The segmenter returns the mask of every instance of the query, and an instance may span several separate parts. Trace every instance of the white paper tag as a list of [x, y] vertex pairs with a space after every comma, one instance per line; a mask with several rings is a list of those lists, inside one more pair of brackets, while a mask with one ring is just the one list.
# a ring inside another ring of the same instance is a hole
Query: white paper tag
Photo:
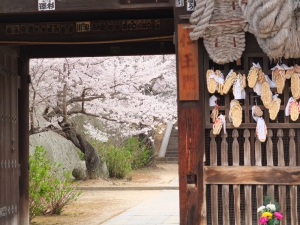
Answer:
[[194, 0], [187, 0], [187, 11], [194, 11], [195, 7]]
[[260, 118], [258, 118], [256, 130], [257, 136], [260, 141], [263, 142], [266, 140], [267, 129], [265, 123], [264, 119]]
[[183, 7], [184, 5], [184, 0], [175, 0], [175, 6], [178, 7]]
[[38, 10], [41, 11], [55, 10], [55, 0], [38, 0]]
[[234, 87], [234, 98], [237, 99], [245, 99], [246, 95], [246, 93], [244, 89], [241, 89], [241, 80], [239, 79], [237, 79], [236, 83], [234, 85], [235, 89]]
[[216, 102], [217, 98], [215, 95], [212, 95], [209, 99], [209, 106], [214, 106], [212, 107], [216, 106]]

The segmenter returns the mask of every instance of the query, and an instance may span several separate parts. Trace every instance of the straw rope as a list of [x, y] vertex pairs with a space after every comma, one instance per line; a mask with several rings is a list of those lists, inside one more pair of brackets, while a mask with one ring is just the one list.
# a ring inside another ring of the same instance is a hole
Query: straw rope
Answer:
[[244, 29], [247, 22], [244, 17], [243, 12], [238, 3], [238, 0], [196, 0], [196, 7], [190, 18], [191, 27], [193, 30], [190, 34], [190, 38], [193, 40], [198, 40], [199, 38], [203, 38], [206, 49], [211, 59], [216, 63], [223, 64], [234, 61], [239, 58], [240, 58], [245, 48], [245, 38]]
[[[205, 30], [205, 29], [208, 25], [214, 9], [214, 1], [210, 0], [205, 0], [207, 1], [201, 0], [196, 0], [196, 5], [197, 3], [195, 10], [192, 14], [191, 18], [191, 23], [194, 24], [197, 22], [197, 25], [190, 34], [190, 38], [193, 40], [198, 40], [201, 36], [202, 38]], [[206, 3], [204, 9], [203, 6], [204, 2]], [[197, 7], [198, 4], [202, 4], [201, 5]]]
[[[232, 62], [241, 57], [242, 54], [245, 49], [245, 33], [243, 32], [238, 32], [240, 33], [228, 34], [224, 34], [221, 36], [217, 38], [217, 47], [215, 47], [216, 45], [216, 38], [213, 37], [209, 38], [204, 37], [204, 43], [206, 50], [207, 50], [210, 57], [214, 62], [220, 64], [224, 64], [230, 62]], [[237, 47], [234, 47], [234, 41], [236, 42], [235, 45]]]
[[300, 25], [300, 15], [297, 14], [297, 10], [300, 6], [300, 0], [271, 0], [267, 1], [263, 0], [248, 0], [247, 4], [242, 2], [242, 0], [239, 0], [239, 4], [249, 24], [246, 28], [247, 30], [255, 35], [260, 46], [263, 50], [271, 59], [278, 60], [283, 57], [287, 59], [290, 58], [296, 58], [300, 57], [300, 46], [299, 42], [300, 38], [300, 33], [298, 30], [298, 25]]

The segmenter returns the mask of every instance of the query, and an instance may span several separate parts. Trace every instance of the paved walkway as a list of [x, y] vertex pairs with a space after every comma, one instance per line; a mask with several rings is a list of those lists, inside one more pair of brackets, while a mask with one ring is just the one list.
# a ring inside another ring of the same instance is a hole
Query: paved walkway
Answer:
[[[163, 224], [174, 225], [179, 225], [179, 190], [162, 190], [157, 197], [147, 200], [136, 206], [105, 222], [103, 225], [159, 225]], [[178, 185], [178, 178], [176, 178], [168, 185], [171, 186]]]

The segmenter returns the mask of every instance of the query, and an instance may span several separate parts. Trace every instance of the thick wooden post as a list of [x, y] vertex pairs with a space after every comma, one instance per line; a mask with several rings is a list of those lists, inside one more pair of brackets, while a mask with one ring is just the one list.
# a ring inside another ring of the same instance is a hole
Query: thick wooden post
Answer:
[[18, 99], [19, 98], [19, 150], [20, 173], [20, 177], [19, 188], [20, 192], [19, 209], [19, 213], [20, 219], [19, 224], [25, 225], [29, 225], [29, 59], [24, 55], [25, 51], [21, 51], [21, 57], [19, 60], [19, 73], [21, 82]]
[[178, 122], [179, 166], [180, 188], [180, 225], [202, 225], [206, 224], [206, 209], [205, 200], [206, 196], [203, 175], [204, 164], [205, 142], [204, 115], [204, 100], [202, 92], [204, 87], [203, 82], [204, 76], [199, 76], [199, 62], [204, 61], [199, 59], [198, 54], [198, 42], [191, 41], [188, 35], [190, 31], [184, 27], [188, 24], [177, 24], [176, 40], [178, 81]]

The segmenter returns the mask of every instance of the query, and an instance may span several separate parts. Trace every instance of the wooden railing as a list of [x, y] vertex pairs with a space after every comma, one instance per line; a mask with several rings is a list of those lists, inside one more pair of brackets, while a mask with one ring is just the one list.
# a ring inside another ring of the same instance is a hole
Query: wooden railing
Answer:
[[[300, 208], [297, 201], [297, 194], [300, 183], [300, 169], [297, 165], [296, 142], [299, 140], [295, 140], [296, 133], [294, 129], [283, 130], [281, 129], [275, 130], [276, 134], [269, 128], [266, 143], [262, 143], [255, 138], [254, 148], [251, 148], [250, 138], [253, 138], [249, 129], [244, 129], [242, 132], [235, 129], [226, 134], [222, 133], [221, 140], [216, 138], [210, 130], [210, 149], [206, 151], [206, 159], [210, 158], [204, 169], [204, 180], [208, 191], [207, 200], [207, 224], [217, 225], [220, 224], [226, 225], [239, 224], [243, 224], [247, 225], [258, 224], [259, 218], [257, 214], [256, 209], [263, 204], [263, 196], [268, 195], [280, 203], [280, 211], [283, 215], [283, 219], [280, 225], [295, 225], [300, 224], [298, 213], [300, 213]], [[276, 158], [276, 166], [273, 160]]]

